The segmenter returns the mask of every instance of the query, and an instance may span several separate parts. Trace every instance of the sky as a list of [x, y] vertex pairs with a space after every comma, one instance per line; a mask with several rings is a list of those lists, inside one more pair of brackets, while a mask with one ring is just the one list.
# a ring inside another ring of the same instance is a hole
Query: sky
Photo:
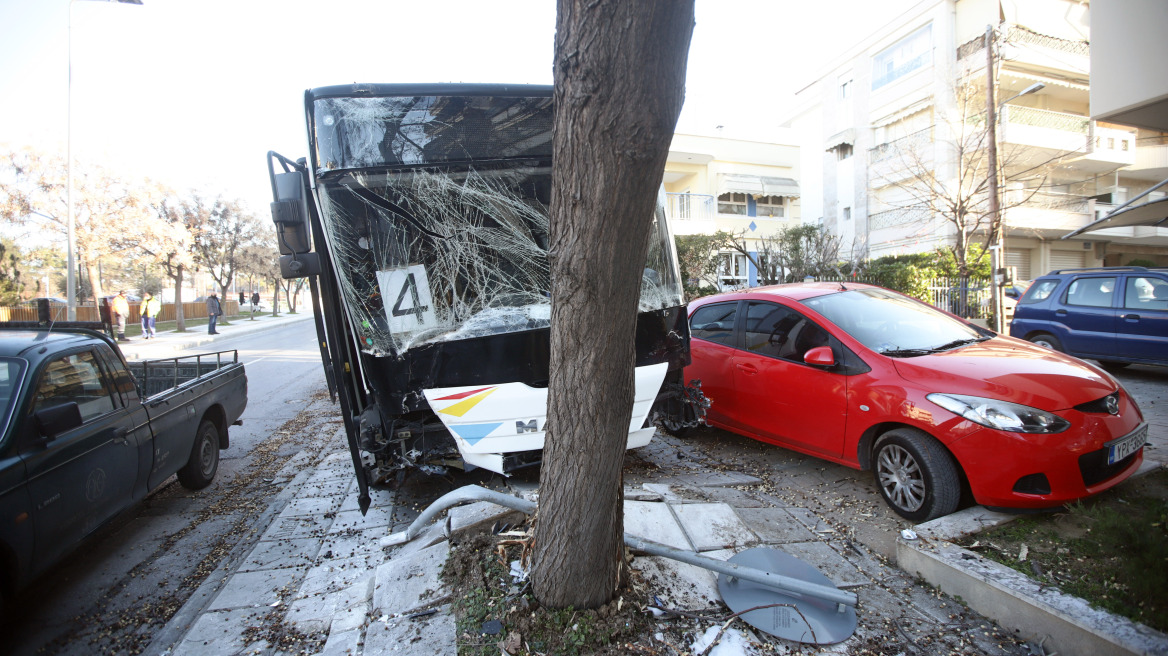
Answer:
[[[265, 155], [270, 149], [294, 159], [307, 155], [302, 92], [312, 87], [352, 83], [466, 82], [551, 84], [555, 13], [554, 0], [142, 0], [143, 5], [81, 0], [0, 0], [0, 146], [35, 148], [65, 154], [71, 106], [74, 162], [103, 164], [132, 177], [147, 176], [181, 190], [192, 188], [241, 200], [263, 218], [271, 198]], [[916, 0], [696, 0], [696, 22], [688, 66], [685, 102], [677, 131], [710, 134], [721, 124], [726, 135], [765, 138], [778, 124], [797, 89], [837, 55], [914, 4]]]

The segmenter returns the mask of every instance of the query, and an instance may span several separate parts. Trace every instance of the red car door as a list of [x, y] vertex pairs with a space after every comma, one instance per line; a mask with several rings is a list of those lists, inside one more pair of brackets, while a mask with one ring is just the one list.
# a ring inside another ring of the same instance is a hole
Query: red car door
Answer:
[[729, 427], [739, 428], [737, 396], [734, 389], [733, 365], [736, 343], [735, 326], [739, 301], [707, 305], [696, 309], [690, 319], [691, 341], [691, 364], [684, 369], [686, 382], [696, 379], [701, 380], [703, 393], [712, 402], [707, 411], [707, 419], [712, 422]]
[[813, 454], [841, 458], [845, 434], [847, 399], [847, 377], [841, 373], [803, 363], [805, 351], [818, 346], [832, 346], [838, 361], [840, 354], [838, 344], [825, 329], [793, 309], [776, 303], [750, 302], [746, 306], [742, 348], [734, 353], [733, 374], [738, 418], [744, 429], [760, 439]]

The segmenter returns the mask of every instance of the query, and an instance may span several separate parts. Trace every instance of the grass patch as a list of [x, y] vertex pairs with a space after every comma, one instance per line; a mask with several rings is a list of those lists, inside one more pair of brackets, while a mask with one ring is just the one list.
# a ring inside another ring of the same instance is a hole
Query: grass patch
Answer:
[[1041, 583], [1086, 600], [1094, 606], [1129, 618], [1161, 631], [1168, 631], [1168, 470], [1160, 469], [1087, 500], [1071, 504], [1054, 513], [1022, 516], [1006, 524], [964, 539], [959, 544], [995, 561], [1024, 573]]

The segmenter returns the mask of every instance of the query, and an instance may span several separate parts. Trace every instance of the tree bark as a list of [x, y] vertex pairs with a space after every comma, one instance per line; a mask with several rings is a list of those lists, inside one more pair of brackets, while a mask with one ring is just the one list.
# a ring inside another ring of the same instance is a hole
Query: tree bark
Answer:
[[553, 143], [554, 160], [549, 252], [552, 276], [552, 321], [548, 418], [532, 574], [535, 596], [548, 607], [594, 608], [611, 600], [622, 579], [623, 549], [622, 465], [628, 436], [634, 390], [635, 330], [640, 284], [646, 256], [649, 227], [671, 140], [683, 99], [686, 59], [694, 22], [693, 0], [630, 3], [617, 0], [558, 0], [554, 66], [556, 112]]

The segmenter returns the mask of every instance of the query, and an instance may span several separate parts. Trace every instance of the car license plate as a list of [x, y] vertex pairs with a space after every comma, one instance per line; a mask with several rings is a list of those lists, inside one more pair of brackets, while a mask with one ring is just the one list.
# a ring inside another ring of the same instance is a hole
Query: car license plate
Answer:
[[1106, 444], [1108, 451], [1108, 464], [1110, 465], [1120, 461], [1129, 456], [1143, 446], [1146, 441], [1148, 431], [1148, 427], [1146, 424], [1132, 433]]

